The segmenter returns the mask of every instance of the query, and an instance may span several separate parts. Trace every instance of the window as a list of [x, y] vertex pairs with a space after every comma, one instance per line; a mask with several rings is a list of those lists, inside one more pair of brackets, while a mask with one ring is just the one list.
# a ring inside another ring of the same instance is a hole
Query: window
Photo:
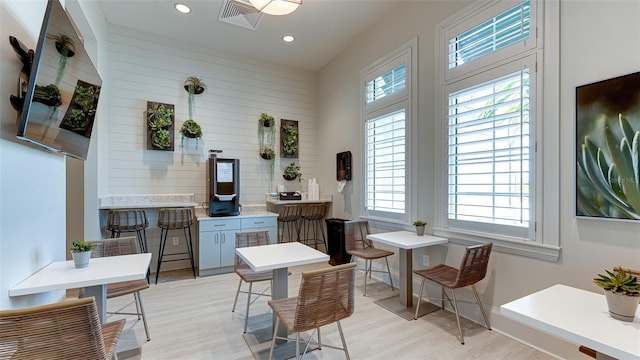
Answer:
[[411, 115], [411, 87], [414, 82], [411, 78], [412, 50], [416, 45], [415, 40], [370, 66], [363, 73], [363, 101], [364, 127], [363, 132], [365, 161], [364, 166], [364, 212], [367, 217], [398, 222], [409, 222], [413, 204], [410, 200], [411, 181], [409, 168]]
[[543, 50], [536, 37], [536, 6], [527, 0], [517, 4], [512, 1], [496, 1], [441, 30], [441, 46], [446, 49], [441, 60], [443, 77], [444, 127], [446, 142], [443, 146], [444, 170], [442, 213], [446, 214], [441, 222], [445, 229], [459, 233], [533, 241], [537, 240], [536, 233], [537, 170], [536, 135], [538, 126], [536, 89], [543, 76], [536, 71], [536, 60]]

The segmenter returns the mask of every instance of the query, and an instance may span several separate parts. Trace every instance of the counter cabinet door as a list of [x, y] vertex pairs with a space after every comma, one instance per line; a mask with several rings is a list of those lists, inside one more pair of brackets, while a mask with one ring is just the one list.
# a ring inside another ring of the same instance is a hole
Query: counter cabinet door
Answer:
[[199, 236], [199, 268], [204, 269], [219, 268], [221, 265], [220, 231], [200, 231]]

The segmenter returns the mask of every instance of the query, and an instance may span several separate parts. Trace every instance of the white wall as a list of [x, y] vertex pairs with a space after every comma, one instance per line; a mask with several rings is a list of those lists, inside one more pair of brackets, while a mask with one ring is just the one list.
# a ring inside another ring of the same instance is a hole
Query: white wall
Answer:
[[[198, 203], [206, 200], [206, 161], [209, 149], [220, 149], [224, 152], [218, 157], [239, 158], [241, 171], [241, 204], [264, 204], [265, 193], [274, 191], [275, 185], [284, 183], [292, 191], [302, 189], [298, 182], [285, 182], [280, 174], [291, 161], [300, 162], [304, 178], [316, 176], [317, 143], [316, 120], [316, 81], [313, 73], [243, 58], [236, 58], [191, 44], [169, 40], [113, 26], [110, 30], [109, 67], [110, 95], [108, 146], [108, 180], [106, 195], [194, 193]], [[300, 137], [300, 159], [280, 159], [278, 147], [273, 186], [267, 177], [268, 162], [258, 157], [258, 118], [262, 112], [274, 115], [279, 128], [281, 118], [299, 121]], [[145, 112], [149, 100], [175, 105], [175, 151], [147, 150]], [[196, 146], [195, 140], [186, 139], [182, 146], [179, 128], [188, 117], [187, 96], [183, 83], [188, 76], [198, 76], [208, 87], [203, 94], [195, 96], [194, 119], [202, 126], [204, 134]]]
[[[559, 131], [561, 140], [559, 180], [542, 184], [548, 192], [560, 194], [560, 234], [561, 257], [557, 263], [494, 252], [488, 275], [478, 288], [486, 307], [492, 307], [492, 318], [494, 329], [510, 331], [514, 335], [563, 357], [573, 358], [577, 356], [575, 347], [506, 321], [499, 315], [499, 306], [514, 299], [557, 283], [562, 283], [593, 291], [600, 291], [590, 280], [600, 271], [618, 265], [640, 268], [640, 224], [636, 222], [618, 222], [575, 219], [573, 215], [574, 201], [574, 157], [575, 87], [640, 70], [640, 24], [636, 19], [640, 11], [640, 1], [576, 1], [561, 1], [561, 42]], [[359, 75], [362, 68], [414, 37], [418, 36], [419, 60], [419, 104], [418, 135], [420, 139], [418, 172], [420, 187], [417, 197], [419, 204], [419, 216], [433, 224], [434, 174], [433, 160], [434, 148], [434, 89], [437, 83], [434, 68], [436, 24], [467, 4], [462, 1], [429, 1], [404, 4], [379, 22], [390, 26], [372, 26], [355, 39], [351, 46], [320, 71], [318, 97], [319, 153], [333, 153], [346, 150], [352, 150], [354, 165], [353, 179], [344, 195], [334, 194], [334, 216], [354, 219], [360, 214], [362, 173], [358, 165], [363, 159], [360, 143]], [[457, 267], [463, 252], [462, 246], [449, 245], [448, 250], [434, 250], [437, 256], [445, 256], [446, 263]], [[326, 157], [319, 160], [319, 173], [323, 174], [322, 181], [331, 181], [335, 162], [333, 158]], [[462, 307], [464, 315], [482, 323], [479, 311], [472, 307]], [[421, 264], [421, 251], [414, 253], [414, 264]], [[391, 265], [397, 268], [397, 258]]]
[[18, 114], [9, 104], [9, 95], [16, 95], [18, 74], [22, 66], [9, 43], [8, 36], [13, 35], [30, 48], [35, 48], [47, 1], [0, 1], [0, 98], [3, 104], [0, 108], [0, 117], [2, 126], [0, 130], [0, 308], [9, 308], [49, 302], [60, 298], [61, 293], [13, 298], [8, 298], [8, 289], [51, 261], [64, 259], [65, 227], [65, 166], [64, 157], [38, 149], [16, 139]]
[[[66, 231], [66, 166], [64, 157], [40, 149], [16, 139], [18, 114], [9, 104], [9, 96], [16, 93], [18, 75], [21, 65], [8, 41], [10, 35], [15, 36], [30, 48], [35, 48], [47, 1], [0, 0], [0, 98], [3, 102], [0, 111], [1, 124], [0, 137], [0, 309], [40, 304], [55, 301], [64, 296], [62, 291], [14, 298], [8, 297], [8, 289], [50, 262], [65, 259], [68, 252], [65, 241]], [[89, 29], [104, 20], [99, 11], [87, 16], [77, 7], [77, 0], [69, 0], [62, 5], [67, 6], [80, 31], [87, 35], [93, 32], [87, 39], [93, 39], [94, 43], [87, 51], [93, 58], [101, 47], [101, 33]]]

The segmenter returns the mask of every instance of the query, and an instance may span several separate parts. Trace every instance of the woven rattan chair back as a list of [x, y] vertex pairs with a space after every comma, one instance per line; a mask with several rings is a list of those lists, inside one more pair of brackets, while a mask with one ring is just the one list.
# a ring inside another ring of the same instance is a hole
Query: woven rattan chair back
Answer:
[[95, 247], [92, 251], [91, 256], [93, 258], [124, 255], [136, 254], [140, 253], [139, 245], [136, 240], [136, 236], [131, 236], [129, 237], [124, 237], [107, 239], [96, 241], [87, 241], [91, 244], [95, 245]]
[[113, 209], [108, 211], [107, 225], [107, 229], [111, 231], [122, 232], [133, 232], [148, 227], [149, 225], [146, 213], [143, 209]]
[[[236, 248], [255, 246], [267, 245], [270, 243], [269, 234], [269, 230], [260, 230], [258, 231], [254, 231], [236, 232]], [[241, 268], [246, 269], [250, 269], [249, 265], [244, 262], [237, 254], [235, 257], [234, 269], [237, 270]]]
[[105, 324], [101, 324], [95, 302], [93, 297], [69, 300], [57, 303], [32, 307], [0, 311], [0, 359], [40, 359], [59, 360], [76, 359], [110, 359], [123, 327], [125, 320], [121, 320]]
[[284, 205], [279, 213], [277, 220], [281, 222], [294, 222], [299, 220], [302, 214], [302, 207], [298, 205]]
[[492, 243], [485, 243], [487, 244], [476, 245], [467, 247], [454, 283], [449, 286], [451, 288], [459, 288], [468, 286], [476, 283], [482, 280], [486, 276], [489, 259], [492, 248]]
[[307, 272], [303, 272], [296, 310], [293, 331], [298, 332], [314, 329], [340, 320], [351, 316], [354, 310], [355, 276], [356, 264], [351, 263]]
[[158, 219], [158, 227], [164, 229], [169, 230], [184, 229], [193, 225], [194, 220], [193, 213], [193, 208], [166, 208], [160, 209]]
[[345, 222], [344, 226], [345, 236], [345, 248], [347, 252], [362, 249], [373, 248], [373, 245], [370, 240], [366, 239], [366, 237], [370, 232], [368, 221], [364, 220], [358, 220], [354, 221], [349, 221]]
[[326, 207], [324, 203], [317, 204], [310, 204], [303, 207], [301, 217], [306, 220], [320, 220], [324, 218], [326, 210]]

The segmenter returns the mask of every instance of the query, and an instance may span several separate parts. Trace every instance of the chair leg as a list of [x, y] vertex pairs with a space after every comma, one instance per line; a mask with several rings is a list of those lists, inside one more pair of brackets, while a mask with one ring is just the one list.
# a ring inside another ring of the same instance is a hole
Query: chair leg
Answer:
[[144, 309], [142, 298], [140, 292], [135, 292], [134, 295], [137, 301], [137, 306], [139, 305], [140, 312], [139, 313], [141, 314], [147, 340], [148, 341], [150, 341], [150, 333], [148, 327], [146, 316]]
[[419, 294], [418, 300], [416, 305], [416, 309], [414, 317], [417, 321], [419, 310], [420, 304], [422, 299], [422, 295], [425, 281], [425, 278], [422, 278]]
[[461, 327], [457, 302], [454, 289], [451, 289], [452, 296], [453, 300], [453, 305], [456, 317], [457, 324], [460, 336], [459, 340], [464, 346], [464, 340], [463, 333]]
[[443, 286], [441, 286], [441, 309], [444, 310], [445, 310], [445, 291]]
[[193, 250], [192, 240], [190, 226], [188, 227], [183, 229], [184, 234], [187, 247], [187, 250], [191, 266], [194, 279], [196, 279], [196, 275], [194, 259]]
[[388, 263], [388, 259], [389, 258], [385, 257], [385, 260], [389, 276], [390, 280], [390, 283], [392, 291], [394, 290], [394, 288], [392, 278], [390, 271], [390, 268]]
[[157, 285], [159, 274], [160, 272], [163, 255], [164, 247], [165, 249], [166, 239], [168, 234], [168, 230], [162, 229], [161, 230], [160, 241], [158, 257], [156, 273], [155, 284]]
[[346, 342], [344, 336], [342, 328], [339, 319], [336, 323], [338, 328], [345, 353], [346, 357], [347, 360], [350, 360], [350, 357], [348, 351]]
[[296, 334], [296, 360], [299, 360], [300, 358], [300, 341], [299, 343], [300, 334], [298, 331]]
[[484, 319], [488, 330], [491, 330], [491, 326], [482, 304], [479, 296], [475, 287], [475, 285], [473, 285], [471, 286], [477, 302], [479, 306]]
[[235, 310], [238, 298], [242, 283], [242, 279], [240, 279], [239, 282], [233, 305], [232, 312], [235, 312]]
[[273, 334], [270, 351], [269, 356], [269, 360], [272, 360], [273, 358], [273, 354], [275, 346], [277, 334], [277, 330], [279, 326], [280, 322], [280, 318], [278, 317], [276, 317], [276, 321], [273, 330]]
[[317, 329], [318, 346], [318, 349], [322, 349], [321, 337], [320, 328], [319, 326]]
[[249, 309], [251, 301], [252, 287], [253, 282], [249, 282], [249, 287], [248, 291], [246, 307], [244, 323], [244, 333], [248, 332], [247, 331], [247, 327], [249, 314]]
[[366, 296], [367, 284], [367, 277], [368, 273], [370, 276], [370, 261], [365, 259], [365, 267], [364, 286], [364, 292], [363, 296]]

